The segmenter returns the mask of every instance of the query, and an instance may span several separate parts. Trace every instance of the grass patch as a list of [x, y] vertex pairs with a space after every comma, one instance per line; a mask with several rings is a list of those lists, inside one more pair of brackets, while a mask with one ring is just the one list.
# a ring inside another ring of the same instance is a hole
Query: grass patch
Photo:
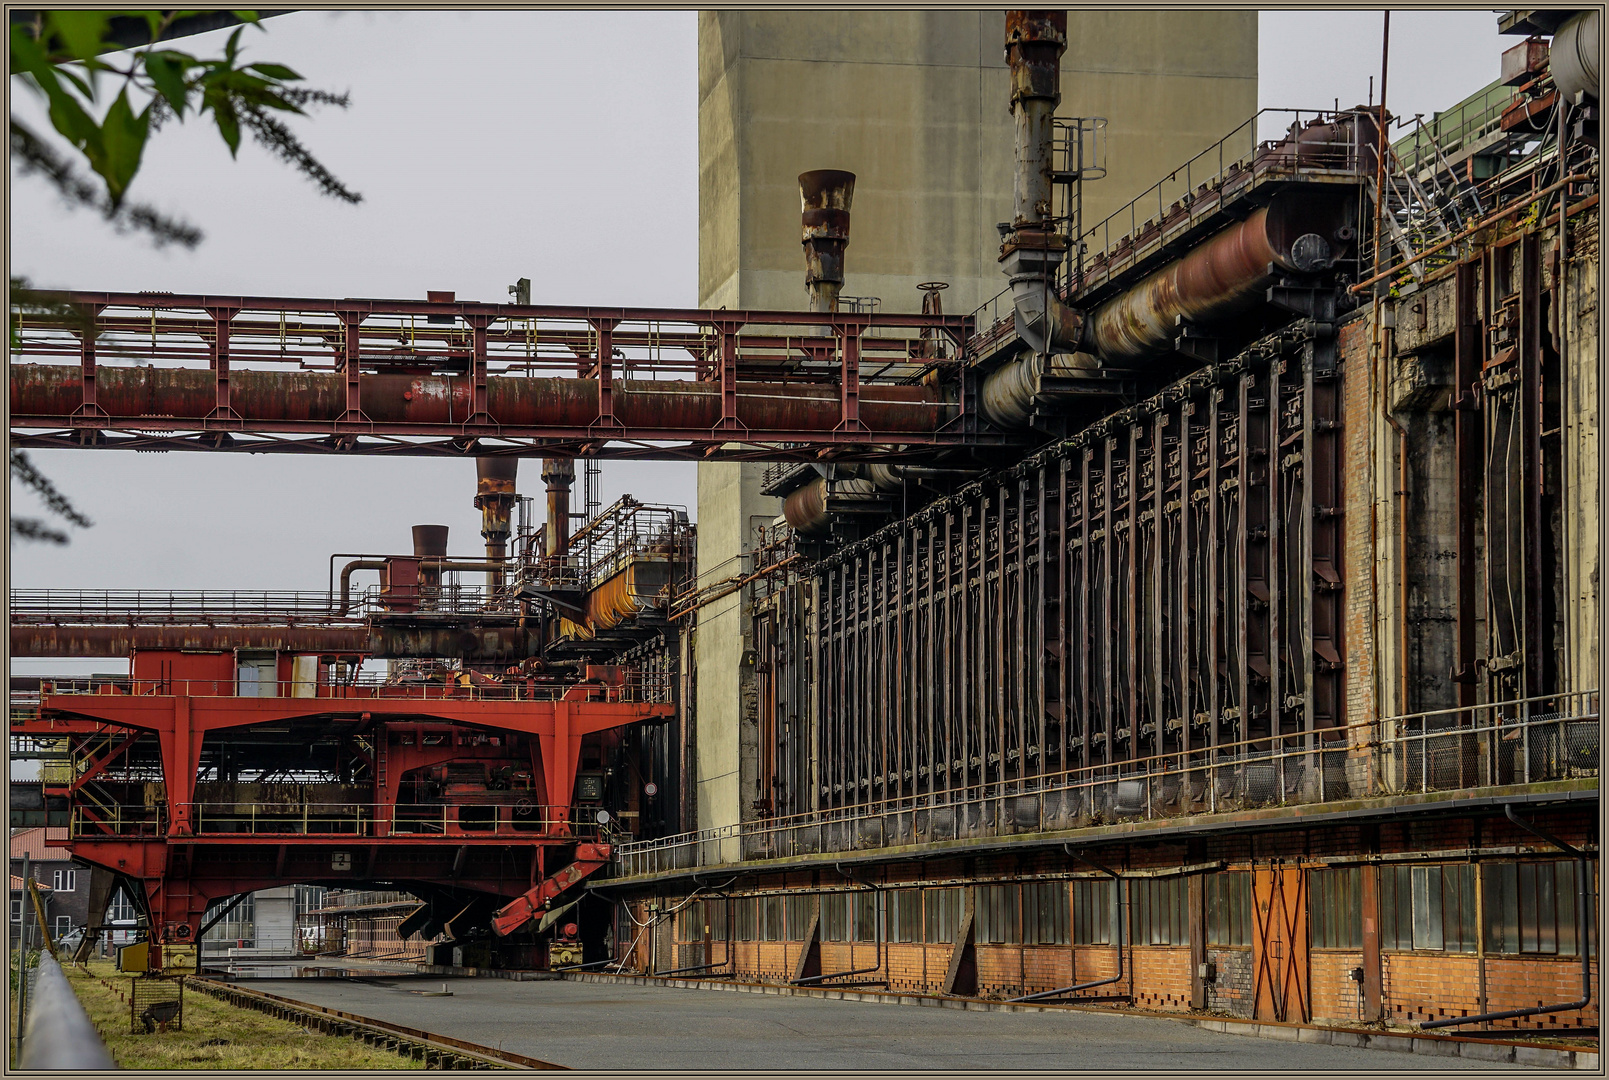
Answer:
[[302, 1026], [247, 1009], [236, 1007], [187, 986], [185, 993], [182, 1032], [130, 1035], [129, 976], [117, 972], [112, 961], [90, 962], [88, 972], [72, 964], [63, 968], [73, 989], [119, 1067], [131, 1070], [164, 1069], [340, 1070], [423, 1069], [423, 1063], [394, 1053], [378, 1050], [347, 1037], [309, 1033]]

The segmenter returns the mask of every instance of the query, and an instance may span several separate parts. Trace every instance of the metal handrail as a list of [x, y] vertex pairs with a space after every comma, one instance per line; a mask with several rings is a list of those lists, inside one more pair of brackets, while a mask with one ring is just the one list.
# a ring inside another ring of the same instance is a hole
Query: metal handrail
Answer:
[[[1226, 773], [1241, 790], [1241, 800], [1287, 802], [1293, 761], [1338, 755], [1367, 765], [1369, 794], [1379, 795], [1488, 786], [1497, 782], [1530, 783], [1574, 770], [1596, 770], [1599, 757], [1595, 743], [1573, 763], [1563, 737], [1563, 725], [1597, 721], [1597, 690], [1534, 697], [1467, 708], [1428, 711], [1317, 732], [1273, 736], [1030, 777], [1012, 779], [754, 821], [622, 844], [617, 851], [623, 869], [680, 849], [696, 849], [702, 866], [705, 848], [728, 842], [764, 841], [830, 826], [846, 831], [851, 847], [882, 845], [860, 840], [860, 826], [900, 814], [979, 807], [1023, 796], [1059, 795], [1126, 783], [1138, 785], [1145, 818], [1156, 816], [1155, 785], [1182, 790], [1187, 781], [1201, 782], [1208, 813], [1235, 793], [1218, 794]], [[1306, 803], [1358, 797], [1348, 784], [1333, 794], [1326, 789], [1325, 768], [1315, 769], [1319, 791], [1297, 800]], [[1436, 779], [1437, 755], [1457, 749], [1460, 766], [1449, 784]], [[1248, 768], [1272, 773], [1259, 779], [1273, 791], [1267, 798], [1253, 797]], [[1045, 829], [1045, 799], [1039, 798], [1038, 828]]]
[[[540, 702], [595, 700], [630, 703], [665, 704], [671, 701], [670, 676], [663, 672], [640, 671], [629, 673], [621, 683], [598, 684], [581, 682], [552, 684], [516, 679], [492, 684], [444, 682], [395, 682], [372, 674], [337, 683], [290, 679], [243, 683], [235, 679], [139, 679], [127, 678], [82, 680], [66, 679], [42, 681], [40, 692], [25, 691], [19, 705], [38, 706], [40, 696], [96, 696], [109, 693], [138, 696], [245, 697], [280, 699], [356, 700], [531, 701]], [[255, 692], [241, 693], [249, 685]]]
[[24, 1070], [64, 1070], [87, 1071], [112, 1070], [118, 1067], [102, 1042], [96, 1029], [71, 989], [58, 963], [45, 952], [39, 956], [37, 977], [32, 987], [17, 1066]]
[[[569, 836], [598, 836], [602, 828], [586, 810], [571, 805], [531, 803], [523, 808], [510, 803], [385, 804], [332, 802], [321, 807], [311, 797], [305, 797], [295, 806], [277, 802], [207, 802], [97, 805], [90, 814], [81, 806], [74, 806], [69, 825], [70, 838], [89, 841], [166, 831], [179, 810], [187, 809], [192, 836], [226, 836], [369, 837], [385, 835], [449, 835], [462, 838], [540, 839], [562, 825]], [[494, 812], [487, 820], [465, 825], [457, 812], [469, 809]], [[506, 821], [497, 810], [513, 809], [513, 817]]]

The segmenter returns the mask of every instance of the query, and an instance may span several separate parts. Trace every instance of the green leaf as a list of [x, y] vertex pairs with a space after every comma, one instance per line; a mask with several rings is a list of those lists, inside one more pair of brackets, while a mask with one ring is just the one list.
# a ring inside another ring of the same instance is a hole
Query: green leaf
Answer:
[[284, 81], [298, 81], [304, 78], [287, 66], [273, 63], [254, 63], [247, 66], [247, 70], [255, 71], [269, 79]]
[[238, 41], [243, 31], [244, 27], [238, 27], [231, 35], [226, 45], [226, 66], [232, 66], [234, 60], [238, 52]]
[[233, 105], [226, 100], [214, 104], [212, 111], [221, 136], [229, 147], [232, 157], [237, 157], [240, 140], [240, 126]]
[[257, 26], [266, 32], [266, 28], [261, 28], [260, 18], [256, 11], [232, 11], [231, 13], [243, 22]]
[[124, 89], [110, 106], [102, 126], [102, 152], [98, 155], [90, 155], [91, 165], [105, 180], [114, 205], [118, 205], [139, 168], [149, 130], [149, 107], [137, 116], [133, 112]]
[[52, 78], [42, 83], [49, 100], [49, 116], [57, 132], [87, 154], [91, 147], [98, 148], [101, 140], [101, 128], [77, 100], [61, 88], [59, 82]]
[[57, 9], [46, 13], [44, 40], [50, 40], [53, 32], [74, 59], [90, 62], [109, 47], [105, 39], [111, 12], [68, 9]]
[[182, 122], [188, 101], [189, 87], [185, 78], [188, 58], [172, 51], [145, 53], [144, 64], [155, 88], [169, 104]]

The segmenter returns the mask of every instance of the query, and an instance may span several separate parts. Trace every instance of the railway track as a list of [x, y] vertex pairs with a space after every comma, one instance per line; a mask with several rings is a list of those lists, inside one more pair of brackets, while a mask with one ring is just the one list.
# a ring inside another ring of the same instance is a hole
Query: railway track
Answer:
[[251, 1008], [325, 1034], [347, 1037], [424, 1062], [429, 1069], [477, 1069], [566, 1070], [565, 1066], [447, 1036], [415, 1029], [242, 987], [203, 976], [193, 976], [185, 980], [188, 986], [239, 1007]]

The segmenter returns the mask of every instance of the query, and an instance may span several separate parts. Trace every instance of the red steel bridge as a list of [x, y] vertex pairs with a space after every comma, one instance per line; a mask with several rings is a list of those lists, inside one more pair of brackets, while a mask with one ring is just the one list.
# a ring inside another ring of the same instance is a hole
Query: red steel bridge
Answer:
[[284, 298], [73, 292], [56, 294], [48, 311], [20, 314], [20, 342], [10, 370], [11, 438], [18, 447], [103, 447], [327, 453], [559, 456], [678, 459], [783, 460], [931, 455], [935, 448], [1006, 446], [1017, 440], [981, 425], [965, 351], [971, 317], [919, 314], [595, 308], [490, 304], [437, 298], [430, 301]]

